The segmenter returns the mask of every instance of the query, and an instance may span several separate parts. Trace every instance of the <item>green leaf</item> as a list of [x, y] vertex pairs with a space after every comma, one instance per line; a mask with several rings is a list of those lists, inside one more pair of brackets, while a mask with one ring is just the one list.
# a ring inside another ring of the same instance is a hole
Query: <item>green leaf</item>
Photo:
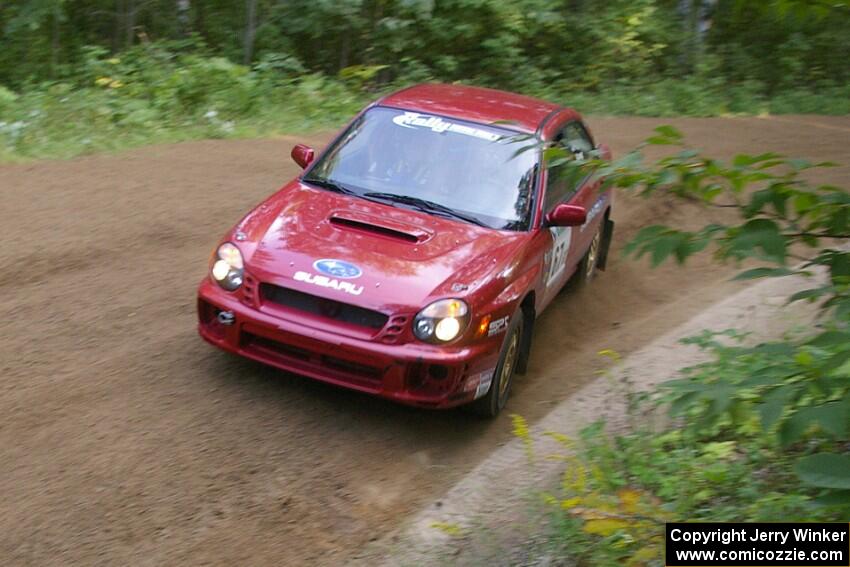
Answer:
[[738, 228], [736, 232], [729, 240], [729, 252], [732, 256], [740, 258], [751, 256], [760, 257], [766, 260], [782, 264], [785, 262], [787, 241], [782, 234], [779, 226], [776, 222], [766, 219], [753, 219]]
[[737, 391], [734, 386], [728, 385], [717, 384], [710, 389], [706, 391], [705, 396], [711, 400], [711, 404], [709, 412], [709, 416], [715, 416], [725, 411], [730, 405]]
[[774, 193], [771, 187], [769, 188], [754, 192], [750, 201], [743, 209], [744, 214], [748, 218], [755, 216], [764, 206], [772, 201]]
[[797, 461], [794, 467], [795, 472], [802, 482], [808, 485], [822, 488], [845, 489], [850, 489], [850, 454], [819, 453], [804, 457]]
[[774, 368], [767, 368], [752, 373], [749, 377], [740, 382], [740, 386], [744, 388], [751, 388], [761, 386], [772, 386], [781, 383], [788, 372], [783, 372]]
[[659, 265], [678, 248], [681, 240], [678, 234], [668, 232], [658, 236], [654, 242], [648, 243], [651, 254], [651, 264], [653, 268]]
[[688, 392], [678, 397], [671, 403], [669, 411], [670, 415], [675, 416], [682, 413], [691, 407], [699, 400], [699, 396], [698, 392]]
[[624, 254], [628, 255], [633, 254], [640, 259], [645, 253], [651, 253], [653, 268], [676, 250], [683, 237], [681, 233], [660, 225], [654, 225], [642, 228], [629, 243], [624, 248]]
[[795, 274], [798, 272], [785, 268], [766, 268], [756, 268], [744, 271], [736, 275], [732, 280], [746, 280], [767, 277], [781, 277]]
[[804, 435], [810, 424], [808, 420], [800, 417], [797, 412], [781, 423], [778, 433], [781, 445], [787, 446], [799, 440]]
[[811, 289], [804, 290], [795, 293], [789, 298], [788, 303], [793, 303], [793, 302], [805, 299], [809, 300], [813, 300], [823, 295], [828, 291], [823, 288], [813, 288]]
[[655, 145], [673, 145], [681, 143], [683, 136], [681, 132], [672, 126], [668, 125], [662, 125], [653, 129], [659, 135], [648, 138], [647, 143]]
[[840, 439], [847, 435], [849, 413], [848, 412], [847, 403], [836, 401], [824, 404], [820, 406], [800, 408], [793, 418], [800, 420], [803, 431], [816, 424], [825, 431]]
[[766, 162], [772, 162], [783, 156], [775, 153], [764, 153], [759, 155], [754, 156], [746, 154], [740, 154], [735, 156], [732, 163], [737, 167], [744, 167], [753, 165], [757, 163]]
[[819, 367], [820, 371], [826, 373], [840, 367], [850, 359], [850, 349], [844, 351], [838, 352], [829, 357], [824, 364]]
[[787, 163], [793, 168], [798, 171], [814, 167], [812, 163], [808, 160], [799, 158], [787, 159]]
[[809, 340], [807, 344], [820, 347], [827, 347], [835, 345], [850, 345], [850, 333], [842, 331], [826, 331]]
[[825, 493], [813, 500], [816, 505], [825, 507], [844, 506], [850, 505], [850, 490], [827, 490]]
[[792, 395], [796, 392], [796, 388], [792, 387], [780, 387], [773, 390], [764, 396], [763, 401], [759, 408], [762, 424], [765, 429], [770, 429], [779, 419], [782, 415], [787, 404]]
[[850, 276], [850, 254], [845, 253], [831, 254], [829, 263], [830, 267], [830, 275], [833, 283], [837, 283], [836, 280], [838, 278]]

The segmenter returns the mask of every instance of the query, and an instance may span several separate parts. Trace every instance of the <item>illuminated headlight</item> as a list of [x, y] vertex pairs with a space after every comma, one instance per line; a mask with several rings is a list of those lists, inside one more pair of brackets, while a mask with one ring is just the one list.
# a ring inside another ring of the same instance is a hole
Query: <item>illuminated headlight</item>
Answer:
[[243, 282], [244, 266], [242, 256], [240, 250], [233, 244], [228, 242], [221, 245], [217, 250], [210, 270], [212, 279], [225, 290], [233, 291], [239, 288]]
[[418, 313], [413, 322], [413, 330], [416, 337], [424, 341], [434, 343], [444, 343], [454, 340], [465, 330], [470, 318], [468, 305], [460, 299], [444, 299], [432, 303]]

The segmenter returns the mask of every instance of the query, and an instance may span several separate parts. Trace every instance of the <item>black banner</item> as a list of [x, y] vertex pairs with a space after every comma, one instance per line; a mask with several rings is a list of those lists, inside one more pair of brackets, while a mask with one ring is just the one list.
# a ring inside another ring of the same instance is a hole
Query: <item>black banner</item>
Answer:
[[850, 566], [850, 524], [844, 523], [667, 523], [666, 528], [666, 567], [690, 567], [713, 566], [747, 567], [806, 566], [817, 567]]

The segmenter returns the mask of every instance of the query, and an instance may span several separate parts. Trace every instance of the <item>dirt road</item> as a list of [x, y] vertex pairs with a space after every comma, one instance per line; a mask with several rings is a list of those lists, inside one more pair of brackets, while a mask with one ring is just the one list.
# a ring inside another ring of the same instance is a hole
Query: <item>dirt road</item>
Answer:
[[[509, 436], [509, 412], [534, 420], [593, 376], [602, 363], [595, 353], [605, 347], [628, 353], [730, 291], [728, 272], [698, 261], [685, 271], [671, 266], [653, 271], [615, 255], [610, 267], [587, 293], [561, 296], [539, 322], [530, 373], [519, 380], [506, 413], [489, 423], [460, 412], [435, 413], [410, 409], [298, 378], [215, 351], [195, 335], [194, 292], [218, 236], [252, 205], [297, 173], [288, 156], [293, 140], [215, 141], [146, 148], [113, 156], [0, 167], [3, 220], [0, 281], [0, 556], [3, 564], [184, 564], [338, 564], [368, 541], [396, 527], [408, 513], [440, 493]], [[784, 117], [776, 118], [667, 120], [684, 130], [692, 144], [722, 157], [740, 151], [773, 151], [849, 164], [850, 118]], [[647, 222], [695, 223], [705, 219], [699, 209], [621, 198], [616, 212], [618, 245]], [[592, 119], [595, 134], [621, 153], [648, 135], [658, 119]], [[822, 179], [850, 187], [850, 167], [840, 167], [818, 174]]]

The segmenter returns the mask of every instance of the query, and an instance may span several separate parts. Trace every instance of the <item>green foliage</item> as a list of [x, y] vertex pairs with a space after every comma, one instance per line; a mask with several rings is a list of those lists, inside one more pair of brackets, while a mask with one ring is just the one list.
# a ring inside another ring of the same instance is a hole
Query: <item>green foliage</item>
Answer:
[[796, 0], [757, 3], [662, 0], [521, 0], [509, 3], [496, 0], [313, 0], [228, 2], [224, 0], [23, 0], [0, 5], [0, 159], [65, 156], [148, 143], [190, 138], [256, 135], [309, 127], [337, 126], [361, 103], [394, 88], [423, 81], [460, 81], [523, 92], [574, 106], [585, 113], [712, 116], [729, 113], [850, 113], [850, 77], [848, 71], [850, 12], [842, 1], [810, 8]]
[[[756, 433], [779, 448], [795, 447], [805, 440], [807, 450], [831, 450], [847, 441], [850, 430], [850, 332], [831, 330], [819, 333], [811, 338], [764, 343], [751, 347], [739, 344], [740, 336], [732, 333], [732, 345], [717, 339], [723, 334], [707, 333], [686, 341], [697, 345], [713, 354], [710, 362], [682, 370], [682, 378], [666, 383], [662, 399], [670, 404], [671, 414], [685, 419], [703, 431], [731, 435]], [[846, 482], [850, 483], [850, 466], [842, 471]]]
[[[718, 261], [753, 259], [770, 265], [741, 272], [739, 279], [796, 275], [810, 278], [823, 273], [822, 282], [793, 295], [789, 300], [821, 301], [825, 330], [810, 337], [758, 345], [752, 348], [726, 346], [707, 336], [696, 342], [714, 353], [714, 362], [687, 370], [683, 379], [669, 384], [671, 408], [706, 427], [746, 427], [759, 414], [764, 433], [776, 436], [783, 447], [807, 438], [824, 451], [847, 440], [850, 427], [850, 252], [850, 191], [834, 186], [809, 184], [802, 174], [811, 168], [832, 166], [771, 154], [737, 155], [729, 165], [684, 147], [680, 132], [663, 126], [646, 143], [683, 148], [647, 167], [641, 165], [639, 153], [610, 164], [598, 161], [587, 164], [565, 161], [564, 166], [605, 176], [606, 183], [630, 189], [643, 196], [663, 191], [667, 196], [731, 210], [738, 216], [731, 224], [709, 224], [694, 232], [666, 227], [645, 227], [624, 250], [637, 258], [649, 253], [653, 266], [672, 256], [679, 262], [711, 245]], [[786, 265], [793, 255], [796, 266]], [[850, 467], [843, 473], [850, 482]]]
[[[844, 521], [850, 512], [850, 454], [846, 453], [849, 419], [845, 381], [835, 380], [841, 371], [833, 370], [816, 382], [809, 377], [832, 360], [831, 347], [843, 354], [850, 346], [845, 336], [829, 335], [802, 342], [797, 348], [785, 341], [749, 347], [740, 346], [743, 335], [729, 331], [720, 334], [707, 332], [687, 341], [711, 352], [710, 361], [684, 370], [681, 379], [663, 384], [658, 397], [629, 405], [631, 429], [610, 437], [601, 421], [584, 428], [579, 442], [556, 434], [548, 434], [562, 443], [564, 469], [558, 493], [543, 493], [543, 500], [550, 505], [552, 546], [584, 565], [653, 565], [662, 561], [664, 522], [672, 521], [741, 522], [798, 521]], [[670, 408], [675, 421], [658, 428], [650, 425], [661, 403]], [[529, 447], [531, 443], [526, 434], [522, 441]]]
[[[671, 258], [683, 264], [690, 256], [711, 247], [717, 261], [754, 260], [774, 265], [745, 272], [738, 278], [797, 275], [809, 277], [818, 272], [827, 274], [825, 283], [796, 295], [793, 299], [820, 300], [843, 329], [850, 321], [850, 251], [840, 245], [850, 239], [850, 193], [845, 189], [829, 185], [811, 185], [804, 175], [810, 169], [834, 165], [826, 162], [815, 164], [770, 153], [755, 155], [738, 155], [729, 163], [707, 157], [685, 146], [680, 133], [670, 126], [662, 126], [645, 144], [618, 160], [609, 163], [601, 160], [575, 161], [567, 151], [558, 149], [548, 149], [550, 169], [566, 169], [561, 175], [583, 176], [589, 173], [602, 177], [607, 187], [618, 186], [643, 196], [661, 192], [667, 197], [692, 201], [708, 207], [720, 207], [735, 213], [734, 222], [726, 224], [708, 224], [697, 230], [683, 230], [669, 227], [651, 226], [643, 228], [625, 248], [625, 253], [638, 258], [649, 255], [653, 266]], [[647, 145], [672, 146], [676, 151], [647, 166], [643, 162], [642, 151]], [[790, 259], [800, 263], [794, 268], [786, 265]]]
[[850, 513], [850, 499], [842, 499], [847, 491], [833, 492], [828, 500], [822, 496], [819, 487], [846, 487], [847, 455], [818, 455], [805, 457], [794, 463], [801, 450], [778, 451], [757, 433], [722, 435], [695, 427], [657, 429], [644, 425], [615, 436], [605, 435], [603, 423], [599, 422], [585, 428], [580, 439], [565, 448], [572, 453], [564, 456], [564, 472], [558, 493], [545, 493], [542, 499], [550, 505], [552, 546], [560, 553], [586, 565], [662, 565], [664, 524], [668, 521], [743, 522], [797, 521], [844, 521]]
[[[393, 89], [401, 85], [379, 86], [379, 77], [387, 68], [382, 65], [346, 67], [337, 78], [307, 73], [302, 62], [287, 54], [265, 54], [250, 68], [210, 54], [198, 38], [181, 41], [145, 44], [126, 49], [118, 56], [111, 56], [107, 49], [92, 47], [84, 49], [77, 73], [67, 79], [47, 81], [23, 90], [20, 94], [0, 86], [0, 160], [47, 157], [68, 157], [82, 153], [185, 139], [253, 136], [337, 126], [368, 101], [379, 95], [382, 88]], [[668, 85], [658, 90], [657, 97], [643, 105], [632, 87], [609, 89], [586, 100], [589, 109], [643, 113], [714, 113], [726, 107], [676, 104], [670, 97], [679, 97], [678, 91]], [[842, 104], [850, 104], [850, 96], [841, 99]], [[575, 95], [579, 104], [583, 95]]]
[[[850, 455], [842, 455], [826, 453], [811, 455], [799, 460], [796, 466], [797, 475], [808, 485], [832, 489], [850, 490], [850, 478], [847, 473], [850, 468]], [[848, 496], [845, 492], [841, 496]]]
[[[845, 520], [850, 514], [850, 229], [850, 192], [840, 187], [810, 184], [805, 173], [816, 167], [831, 167], [773, 154], [739, 155], [728, 163], [705, 156], [686, 146], [680, 132], [664, 125], [638, 149], [616, 161], [578, 160], [565, 149], [546, 148], [547, 166], [553, 174], [579, 179], [589, 174], [603, 177], [606, 188], [616, 186], [644, 196], [656, 194], [729, 210], [729, 222], [688, 230], [665, 226], [645, 226], [623, 250], [635, 258], [648, 257], [653, 267], [671, 258], [681, 264], [694, 254], [711, 249], [717, 261], [753, 261], [763, 264], [740, 273], [736, 279], [797, 276], [810, 279], [812, 286], [791, 296], [788, 301], [820, 301], [821, 315], [816, 331], [753, 345], [746, 342], [747, 334], [736, 331], [706, 332], [684, 341], [708, 352], [708, 361], [681, 370], [679, 378], [660, 385], [647, 412], [666, 406], [673, 422], [659, 430], [640, 425], [610, 439], [598, 423], [586, 431], [577, 455], [569, 458], [565, 479], [581, 475], [581, 482], [562, 482], [562, 494], [547, 499], [558, 508], [558, 542], [585, 564], [645, 564], [660, 561], [659, 540], [665, 518], [693, 521]], [[669, 154], [646, 166], [641, 152], [648, 146], [672, 146]], [[623, 499], [623, 490], [644, 507], [629, 509]], [[604, 530], [590, 523], [600, 517], [607, 520]]]
[[87, 152], [184, 139], [245, 136], [337, 126], [363, 105], [366, 99], [340, 83], [317, 75], [304, 74], [296, 61], [284, 58], [266, 58], [253, 69], [235, 64], [224, 58], [203, 56], [196, 48], [184, 53], [180, 45], [154, 44], [127, 49], [118, 57], [111, 57], [105, 49], [87, 49], [80, 70], [72, 81], [51, 81], [17, 95], [0, 87], [0, 159], [43, 157], [65, 157]]
[[443, 81], [461, 80], [555, 98], [593, 112], [659, 115], [713, 115], [725, 112], [848, 112], [848, 70], [850, 10], [844, 2], [789, 0], [767, 2], [651, 0], [516, 0], [508, 3], [497, 0], [309, 0], [231, 2], [223, 0], [25, 0], [0, 4], [0, 84], [19, 92], [45, 81], [75, 82], [93, 46], [115, 57], [140, 44], [184, 42], [183, 53], [192, 42], [204, 45], [205, 54], [248, 65], [258, 63], [284, 70], [354, 78], [353, 87], [370, 89], [431, 79]]

